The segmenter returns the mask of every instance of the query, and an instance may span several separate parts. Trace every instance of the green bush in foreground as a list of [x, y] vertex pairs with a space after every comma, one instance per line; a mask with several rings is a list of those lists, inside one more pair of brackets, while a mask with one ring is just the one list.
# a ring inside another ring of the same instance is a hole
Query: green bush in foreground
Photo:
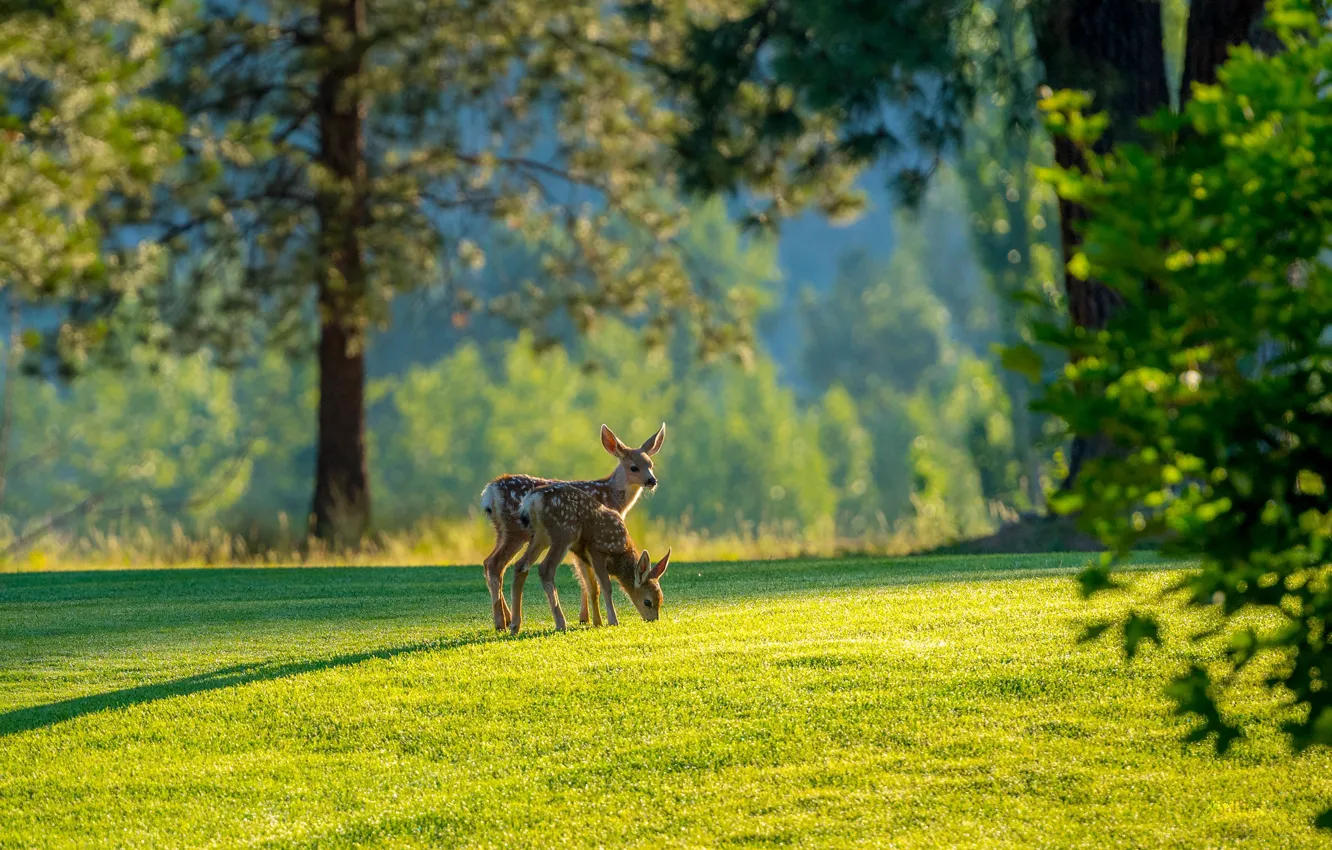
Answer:
[[[1326, 72], [1332, 65], [1332, 37], [1306, 3], [1277, 2], [1268, 17], [1287, 49], [1270, 57], [1240, 47], [1222, 69], [1219, 85], [1200, 87], [1181, 115], [1160, 115], [1148, 124], [1159, 147], [1124, 146], [1104, 158], [1088, 154], [1088, 174], [1057, 173], [1058, 191], [1090, 209], [1085, 250], [1070, 263], [1069, 273], [1104, 280], [1128, 302], [1105, 332], [1047, 331], [1047, 337], [1069, 353], [1071, 364], [1040, 405], [1066, 420], [1075, 434], [1106, 437], [1115, 448], [1087, 469], [1058, 508], [1079, 513], [1082, 523], [1114, 548], [1110, 557], [1081, 576], [1087, 594], [1113, 588], [1112, 559], [1143, 541], [1164, 539], [1171, 553], [1200, 558], [1201, 568], [1177, 585], [1192, 605], [1214, 607], [1229, 651], [1216, 663], [1188, 665], [1169, 688], [1179, 713], [1202, 719], [1189, 736], [1226, 749], [1243, 730], [1217, 702], [1243, 669], [1261, 659], [1267, 684], [1297, 709], [1286, 729], [1297, 749], [1332, 744], [1332, 654], [1327, 631], [1332, 612], [1328, 543], [1332, 522], [1325, 477], [1332, 472], [1332, 361], [1332, 274], [1326, 253], [1332, 233], [1332, 106], [1326, 95]], [[1046, 104], [1052, 128], [1089, 147], [1099, 120], [1081, 116], [1085, 100], [1063, 93]], [[1119, 622], [1129, 656], [1144, 639], [1159, 643], [1160, 626], [1148, 616], [1130, 614]], [[1270, 629], [1250, 626], [1254, 610], [1275, 613]], [[1089, 629], [1089, 637], [1110, 628], [1103, 622]]]

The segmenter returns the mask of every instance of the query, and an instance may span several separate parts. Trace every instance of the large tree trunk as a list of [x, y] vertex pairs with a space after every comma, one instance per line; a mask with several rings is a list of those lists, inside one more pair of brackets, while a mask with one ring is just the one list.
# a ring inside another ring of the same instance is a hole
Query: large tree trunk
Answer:
[[[1118, 143], [1139, 138], [1138, 120], [1169, 104], [1161, 12], [1158, 0], [1051, 0], [1034, 14], [1038, 53], [1044, 66], [1046, 82], [1054, 89], [1088, 90], [1093, 96], [1093, 108], [1108, 113], [1109, 126], [1095, 147], [1099, 153]], [[1096, 279], [1080, 280], [1066, 274], [1066, 292], [1070, 317], [1075, 326], [1091, 329], [1102, 329], [1123, 302], [1119, 294]], [[1085, 217], [1085, 209], [1061, 197], [1059, 204], [1061, 238], [1065, 263], [1072, 259], [1080, 245], [1079, 224]], [[1069, 474], [1062, 486], [1071, 487], [1084, 463], [1108, 449], [1103, 440], [1076, 438], [1070, 451]], [[1055, 161], [1062, 168], [1083, 168], [1085, 164], [1078, 150], [1064, 138], [1055, 139]]]
[[1189, 100], [1193, 83], [1212, 84], [1216, 82], [1218, 66], [1224, 62], [1231, 48], [1242, 43], [1249, 43], [1271, 51], [1280, 47], [1275, 35], [1261, 28], [1265, 4], [1263, 0], [1193, 0], [1188, 18], [1182, 85], [1180, 96], [1181, 105]]
[[[1037, 44], [1048, 84], [1055, 89], [1079, 89], [1093, 93], [1093, 108], [1108, 112], [1110, 124], [1095, 148], [1104, 152], [1116, 143], [1138, 138], [1137, 120], [1168, 104], [1160, 4], [1154, 0], [1052, 0], [1037, 17]], [[1081, 281], [1066, 275], [1070, 316], [1077, 327], [1102, 328], [1122, 299], [1112, 290], [1095, 280]], [[1060, 198], [1061, 233], [1065, 262], [1073, 257], [1081, 243], [1076, 224], [1086, 215], [1082, 207]], [[1064, 138], [1055, 141], [1055, 161], [1062, 168], [1082, 168], [1084, 164], [1078, 150]]]
[[356, 544], [368, 529], [371, 508], [366, 445], [365, 372], [365, 329], [366, 285], [360, 234], [366, 222], [364, 131], [365, 105], [357, 89], [363, 59], [362, 46], [366, 28], [365, 0], [321, 0], [318, 14], [328, 51], [318, 88], [316, 108], [320, 131], [319, 162], [337, 179], [318, 196], [321, 272], [318, 297], [321, 331], [318, 353], [320, 377], [316, 479], [313, 503], [316, 536], [342, 544]]
[[[1094, 107], [1108, 112], [1111, 123], [1095, 148], [1102, 153], [1118, 142], [1137, 140], [1137, 120], [1168, 104], [1160, 4], [1154, 0], [1052, 0], [1035, 16], [1037, 45], [1050, 87], [1087, 90], [1094, 94]], [[1192, 82], [1215, 83], [1216, 69], [1233, 45], [1247, 42], [1273, 49], [1275, 41], [1261, 28], [1264, 0], [1192, 0], [1188, 22], [1181, 103], [1188, 101]], [[1077, 327], [1101, 329], [1123, 302], [1117, 293], [1095, 280], [1080, 281], [1065, 275], [1070, 317]], [[1081, 242], [1076, 229], [1086, 212], [1079, 206], [1060, 198], [1061, 235], [1065, 262], [1072, 258]], [[1084, 463], [1110, 448], [1102, 438], [1077, 438], [1072, 446], [1065, 488], [1073, 484]], [[1064, 139], [1055, 142], [1056, 163], [1065, 168], [1084, 167], [1078, 152]]]

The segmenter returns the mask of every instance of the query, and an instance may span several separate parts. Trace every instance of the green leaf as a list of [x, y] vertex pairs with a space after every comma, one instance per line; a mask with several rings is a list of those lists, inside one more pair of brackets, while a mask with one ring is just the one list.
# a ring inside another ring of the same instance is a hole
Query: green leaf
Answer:
[[1194, 663], [1188, 671], [1176, 677], [1166, 689], [1166, 695], [1176, 703], [1175, 714], [1181, 716], [1196, 716], [1203, 721], [1186, 735], [1185, 740], [1191, 742], [1200, 742], [1214, 736], [1216, 752], [1223, 753], [1243, 734], [1238, 727], [1225, 721], [1221, 716], [1211, 692], [1211, 679], [1206, 670]]
[[1001, 364], [1004, 368], [1022, 375], [1034, 382], [1040, 382], [1043, 369], [1043, 359], [1030, 344], [1020, 343], [1002, 349], [1001, 358]]
[[1245, 666], [1254, 656], [1260, 645], [1258, 637], [1252, 628], [1246, 628], [1230, 635], [1227, 650], [1233, 664], [1237, 670]]
[[1050, 497], [1049, 502], [1051, 510], [1057, 514], [1062, 515], [1075, 514], [1082, 510], [1085, 504], [1085, 497], [1080, 492], [1062, 492]]
[[1068, 273], [1079, 280], [1086, 281], [1091, 275], [1091, 264], [1085, 252], [1078, 252], [1067, 262], [1067, 269]]

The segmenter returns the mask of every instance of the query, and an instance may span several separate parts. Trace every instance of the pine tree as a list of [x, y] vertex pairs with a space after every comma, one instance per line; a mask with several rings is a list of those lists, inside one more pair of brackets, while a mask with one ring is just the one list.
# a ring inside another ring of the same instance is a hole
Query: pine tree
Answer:
[[[742, 186], [774, 198], [763, 217], [786, 216], [816, 202], [826, 210], [841, 211], [840, 198], [817, 188], [831, 175], [842, 186], [847, 172], [875, 162], [887, 162], [902, 198], [911, 205], [919, 201], [938, 161], [963, 139], [979, 87], [1012, 69], [1004, 62], [1004, 32], [1013, 30], [1012, 15], [1030, 20], [1047, 88], [1086, 90], [1109, 123], [1097, 150], [1140, 138], [1138, 121], [1171, 103], [1160, 0], [908, 0], [891, 4], [856, 0], [765, 0], [750, 4], [748, 14], [697, 26], [686, 65], [674, 77], [692, 121], [678, 143], [688, 187], [705, 192], [730, 191]], [[1209, 80], [1231, 46], [1258, 38], [1262, 0], [1191, 0], [1183, 70], [1185, 82]], [[1123, 301], [1098, 281], [1065, 275], [1068, 319], [1078, 327], [1102, 328]], [[1065, 264], [1077, 254], [1083, 212], [1077, 204], [1061, 198], [1059, 224]], [[1080, 438], [1072, 448], [1070, 482], [1084, 459], [1105, 449]], [[1056, 143], [1055, 158], [1061, 167], [1078, 167], [1078, 152], [1066, 142]], [[1009, 114], [1014, 137], [1028, 133], [1037, 116], [1014, 111]], [[994, 26], [976, 27], [978, 16]]]
[[[270, 0], [260, 3], [213, 2], [183, 27], [166, 92], [194, 122], [187, 158], [189, 171], [158, 212], [178, 257], [171, 285], [162, 289], [156, 308], [173, 344], [207, 344], [239, 358], [254, 338], [318, 355], [319, 384], [317, 469], [312, 510], [317, 535], [352, 542], [368, 529], [371, 517], [365, 433], [367, 332], [386, 322], [390, 300], [408, 289], [441, 285], [460, 313], [483, 308], [538, 330], [561, 315], [583, 329], [607, 312], [632, 314], [651, 337], [681, 312], [698, 327], [707, 346], [744, 345], [746, 325], [700, 296], [685, 273], [675, 239], [684, 216], [665, 165], [679, 118], [664, 105], [643, 57], [679, 59], [684, 31], [680, 10], [649, 19], [574, 0], [447, 2], [415, 0]], [[468, 273], [484, 264], [486, 248], [500, 239], [516, 240], [541, 255], [540, 273], [504, 298], [482, 305], [468, 287]], [[239, 271], [216, 274], [223, 260]]]
[[[158, 255], [150, 246], [109, 242], [113, 227], [137, 220], [151, 186], [178, 154], [179, 113], [143, 94], [156, 73], [161, 39], [171, 23], [167, 13], [150, 5], [114, 0], [10, 4], [0, 15], [0, 170], [0, 279], [15, 313], [23, 303], [76, 307], [82, 303], [134, 292], [155, 279]], [[102, 329], [66, 320], [50, 330], [45, 349], [68, 368], [85, 358], [88, 339]], [[43, 340], [34, 330], [26, 341], [35, 349]], [[65, 319], [77, 318], [78, 310], [64, 312]]]

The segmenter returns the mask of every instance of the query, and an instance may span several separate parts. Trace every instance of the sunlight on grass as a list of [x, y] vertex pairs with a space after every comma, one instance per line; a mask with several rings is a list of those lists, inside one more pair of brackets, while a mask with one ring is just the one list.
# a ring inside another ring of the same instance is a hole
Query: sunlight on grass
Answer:
[[[1067, 575], [1081, 563], [1075, 555], [672, 565], [662, 622], [554, 634], [542, 599], [528, 603], [529, 633], [517, 639], [494, 636], [480, 569], [217, 570], [59, 573], [0, 578], [0, 846], [187, 846], [262, 843], [273, 846], [851, 846], [1318, 846], [1308, 820], [1332, 797], [1332, 760], [1325, 752], [1291, 757], [1276, 729], [1271, 700], [1244, 690], [1249, 735], [1228, 758], [1178, 743], [1184, 725], [1170, 716], [1160, 685], [1172, 666], [1197, 652], [1178, 640], [1202, 615], [1170, 614], [1167, 647], [1129, 668], [1112, 645], [1076, 645], [1079, 623], [1120, 603], [1081, 604]], [[1151, 571], [1135, 578], [1140, 606], [1169, 579]], [[577, 603], [567, 569], [560, 584], [567, 611]]]

